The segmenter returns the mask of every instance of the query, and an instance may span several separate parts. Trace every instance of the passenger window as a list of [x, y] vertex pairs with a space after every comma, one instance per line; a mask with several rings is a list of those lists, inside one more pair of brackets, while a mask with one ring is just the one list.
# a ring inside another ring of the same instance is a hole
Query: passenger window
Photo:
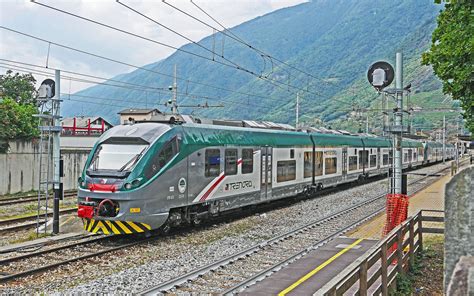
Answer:
[[307, 178], [312, 176], [312, 152], [304, 152], [304, 178]]
[[179, 148], [178, 139], [175, 137], [163, 145], [159, 153], [155, 154], [150, 162], [150, 164], [145, 170], [144, 174], [146, 178], [150, 178], [154, 176], [158, 172], [179, 152]]
[[326, 158], [325, 161], [325, 173], [326, 175], [331, 174], [333, 174], [337, 172], [337, 159], [336, 157], [332, 157], [330, 158]]
[[237, 149], [226, 149], [225, 152], [225, 175], [233, 175], [237, 174]]
[[208, 177], [215, 177], [219, 175], [220, 173], [220, 150], [218, 149], [207, 149], [205, 152], [205, 176]]
[[242, 174], [248, 174], [253, 172], [253, 149], [242, 149]]
[[286, 181], [295, 180], [296, 178], [296, 163], [295, 159], [290, 161], [278, 161], [277, 164], [277, 182], [282, 182]]
[[349, 171], [357, 170], [357, 156], [350, 156], [349, 159]]
[[376, 167], [376, 161], [377, 155], [370, 155], [370, 167]]
[[290, 159], [294, 159], [294, 149], [290, 149]]
[[316, 152], [315, 176], [321, 176], [323, 173], [323, 152]]
[[389, 164], [389, 155], [387, 154], [383, 154], [383, 164], [384, 166]]

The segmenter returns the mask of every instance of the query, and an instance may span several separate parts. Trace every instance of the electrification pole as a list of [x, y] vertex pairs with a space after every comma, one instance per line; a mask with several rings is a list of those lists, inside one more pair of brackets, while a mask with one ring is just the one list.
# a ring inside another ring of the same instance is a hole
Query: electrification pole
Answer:
[[172, 114], [176, 115], [178, 114], [177, 101], [177, 67], [175, 63], [174, 68], [174, 73], [173, 92], [172, 105], [171, 110]]
[[403, 66], [402, 53], [397, 52], [396, 55], [395, 79], [396, 81], [396, 100], [397, 106], [395, 114], [395, 124], [394, 129], [396, 133], [395, 136], [394, 147], [395, 145], [394, 162], [394, 184], [393, 193], [398, 194], [402, 194], [402, 143], [403, 121]]
[[297, 91], [296, 98], [296, 130], [298, 130], [299, 124], [299, 94]]
[[53, 234], [59, 234], [59, 202], [62, 197], [62, 193], [63, 187], [61, 181], [61, 177], [60, 168], [61, 164], [60, 153], [60, 135], [61, 131], [60, 114], [60, 105], [61, 101], [60, 92], [60, 70], [55, 70], [55, 95], [52, 99], [52, 109], [53, 121], [54, 125], [52, 130], [53, 134], [53, 186], [54, 192], [53, 215]]
[[443, 151], [443, 155], [442, 153], [443, 159], [443, 163], [445, 163], [446, 154], [445, 152], [445, 148], [446, 132], [446, 119], [444, 114], [443, 119], [443, 131], [442, 135]]

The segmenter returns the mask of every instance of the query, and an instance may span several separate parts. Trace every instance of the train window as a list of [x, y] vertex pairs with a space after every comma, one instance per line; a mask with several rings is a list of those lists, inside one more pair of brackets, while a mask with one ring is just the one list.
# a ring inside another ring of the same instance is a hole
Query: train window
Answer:
[[364, 150], [365, 151], [359, 151], [359, 169], [362, 169], [363, 167], [367, 168], [368, 166], [368, 151]]
[[408, 153], [404, 153], [403, 162], [407, 162], [408, 160]]
[[376, 163], [377, 155], [370, 155], [370, 167], [376, 167], [377, 164]]
[[414, 151], [413, 158], [416, 162], [417, 160], [417, 153], [415, 152]]
[[248, 174], [253, 172], [253, 149], [242, 149], [242, 174]]
[[357, 170], [357, 156], [349, 156], [349, 171]]
[[225, 175], [233, 175], [237, 174], [237, 149], [226, 149], [225, 152]]
[[312, 152], [304, 152], [304, 178], [307, 178], [312, 176]]
[[294, 153], [295, 155], [294, 149], [290, 149], [290, 159], [294, 159]]
[[315, 176], [321, 176], [323, 173], [323, 153], [321, 152], [316, 152], [316, 157], [315, 172]]
[[220, 150], [218, 149], [207, 149], [205, 152], [205, 176], [208, 177], [214, 177], [219, 175], [220, 173]]
[[329, 158], [325, 158], [325, 175], [332, 174], [336, 173], [337, 171], [337, 159], [336, 157], [333, 157]]
[[383, 154], [383, 164], [384, 166], [389, 164], [389, 155], [387, 154]]
[[163, 145], [159, 153], [155, 154], [151, 160], [150, 165], [146, 168], [144, 173], [146, 178], [150, 178], [153, 176], [165, 166], [178, 152], [179, 148], [178, 139], [175, 137]]
[[281, 182], [295, 180], [296, 178], [296, 162], [295, 160], [291, 160], [289, 161], [278, 161], [277, 164], [277, 182]]
[[411, 162], [412, 160], [412, 151], [410, 148], [408, 151], [408, 162]]

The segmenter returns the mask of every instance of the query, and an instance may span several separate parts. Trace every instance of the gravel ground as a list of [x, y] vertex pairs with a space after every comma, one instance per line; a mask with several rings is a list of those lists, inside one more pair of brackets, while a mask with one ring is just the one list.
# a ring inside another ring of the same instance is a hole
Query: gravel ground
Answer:
[[[60, 293], [72, 294], [91, 293], [133, 293], [163, 282], [202, 266], [208, 264], [267, 239], [328, 215], [349, 206], [378, 195], [385, 193], [387, 188], [387, 180], [381, 180], [376, 182], [355, 187], [348, 190], [331, 194], [318, 198], [302, 201], [289, 206], [235, 220], [227, 223], [223, 222], [216, 225], [199, 229], [190, 229], [183, 234], [172, 235], [153, 242], [85, 261], [77, 262], [48, 272], [47, 276], [41, 275], [29, 276], [14, 282], [0, 285], [0, 293], [36, 293], [41, 292], [49, 294]], [[418, 170], [419, 173], [433, 173], [448, 165], [441, 164]], [[421, 178], [421, 176], [410, 176], [410, 179]]]

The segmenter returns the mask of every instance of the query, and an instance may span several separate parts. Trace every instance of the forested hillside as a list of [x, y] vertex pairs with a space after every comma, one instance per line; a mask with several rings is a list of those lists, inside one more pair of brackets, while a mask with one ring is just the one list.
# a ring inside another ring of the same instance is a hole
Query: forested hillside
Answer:
[[[294, 110], [297, 88], [304, 89], [301, 93], [301, 107], [302, 121], [313, 123], [317, 121], [352, 129], [356, 126], [351, 121], [350, 112], [355, 107], [374, 107], [381, 102], [365, 80], [367, 69], [372, 62], [379, 60], [393, 61], [396, 50], [403, 51], [405, 58], [405, 83], [412, 83], [414, 92], [411, 101], [418, 101], [420, 107], [442, 102], [441, 85], [436, 79], [429, 68], [420, 66], [420, 55], [428, 46], [435, 23], [435, 18], [441, 8], [429, 0], [381, 1], [366, 0], [317, 0], [279, 10], [244, 23], [230, 30], [253, 46], [307, 73], [300, 72], [268, 58], [220, 33], [205, 38], [199, 43], [210, 49], [214, 47], [216, 52], [215, 59], [223, 53], [225, 58], [254, 73], [269, 78], [261, 79], [253, 75], [178, 51], [165, 59], [146, 66], [153, 71], [172, 74], [174, 65], [178, 67], [178, 76], [186, 79], [178, 80], [179, 104], [190, 105], [223, 103], [225, 108], [195, 110], [194, 114], [211, 118], [267, 119], [280, 122], [294, 123], [295, 114]], [[171, 96], [171, 92], [147, 92], [100, 85], [78, 92], [80, 100], [109, 104], [99, 109], [98, 105], [65, 100], [64, 115], [103, 115], [114, 122], [119, 121], [116, 113], [125, 107], [156, 107], [166, 112], [164, 104]], [[156, 87], [166, 87], [172, 84], [172, 79], [149, 71], [137, 70], [114, 78], [127, 82]], [[193, 44], [187, 44], [182, 49], [212, 58], [212, 54]], [[119, 102], [89, 98], [85, 96], [115, 99]], [[414, 120], [421, 125], [425, 117], [417, 116]], [[194, 110], [181, 108], [180, 112], [189, 113]], [[240, 93], [230, 92], [222, 89], [231, 89]], [[190, 81], [198, 81], [204, 84], [195, 84]], [[222, 38], [225, 45], [222, 52]]]

